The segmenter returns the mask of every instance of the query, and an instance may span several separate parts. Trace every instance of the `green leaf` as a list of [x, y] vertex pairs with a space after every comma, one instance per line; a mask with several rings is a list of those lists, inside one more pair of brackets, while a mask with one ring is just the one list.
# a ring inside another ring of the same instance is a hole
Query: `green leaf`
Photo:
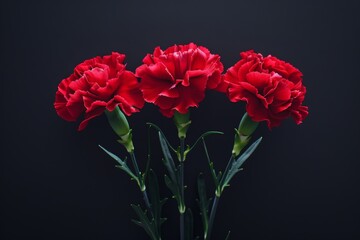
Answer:
[[206, 155], [210, 170], [211, 175], [215, 185], [216, 190], [219, 186], [219, 182], [221, 178], [221, 173], [220, 171], [218, 176], [216, 173], [216, 170], [214, 168], [214, 164], [210, 159], [210, 157], [207, 148], [206, 143], [204, 138], [202, 138], [203, 143], [203, 147]]
[[164, 158], [163, 161], [165, 166], [172, 181], [176, 183], [178, 182], [177, 178], [175, 174], [176, 169], [173, 158], [172, 157], [169, 150], [168, 145], [166, 142], [166, 140], [161, 132], [159, 132], [159, 137], [160, 143]]
[[231, 157], [228, 162], [224, 172], [222, 175], [222, 177], [219, 182], [219, 186], [216, 190], [216, 196], [220, 197], [223, 190], [226, 186], [224, 183], [231, 167], [233, 165], [234, 159], [235, 156], [232, 153]]
[[236, 174], [236, 173], [240, 171], [241, 169], [242, 164], [248, 159], [258, 146], [260, 143], [262, 139], [261, 137], [256, 141], [249, 147], [247, 149], [244, 153], [240, 155], [240, 157], [235, 160], [231, 165], [231, 166], [225, 176], [225, 172], [224, 174], [224, 180], [221, 184], [221, 188], [222, 190], [228, 185], [230, 181]]
[[225, 239], [225, 240], [229, 240], [230, 236], [230, 231], [229, 231]]
[[144, 181], [146, 180], [148, 173], [150, 169], [151, 157], [151, 136], [150, 132], [151, 126], [149, 125], [148, 124], [147, 140], [148, 149], [146, 165], [145, 170], [143, 175]]
[[150, 126], [155, 128], [157, 131], [161, 133], [169, 147], [175, 154], [176, 152], [175, 148], [171, 146], [170, 142], [166, 139], [165, 135], [161, 129], [161, 128], [156, 125], [152, 123], [147, 122], [146, 124]]
[[208, 231], [208, 224], [209, 220], [208, 211], [210, 202], [208, 198], [207, 198], [205, 181], [203, 176], [204, 175], [200, 174], [197, 181], [198, 185], [199, 205], [201, 217], [203, 225], [204, 238], [206, 238], [206, 235]]
[[150, 195], [151, 208], [153, 213], [154, 221], [158, 234], [159, 235], [161, 235], [161, 224], [166, 220], [161, 218], [161, 213], [162, 207], [166, 200], [166, 199], [161, 201], [160, 199], [159, 188], [157, 177], [155, 173], [152, 169], [149, 170], [149, 174], [148, 176], [149, 182], [148, 186]]
[[131, 206], [139, 218], [139, 220], [132, 220], [133, 222], [143, 228], [149, 236], [150, 236], [152, 240], [156, 240], [160, 239], [156, 232], [156, 229], [153, 221], [150, 221], [147, 216], [145, 211], [143, 211], [141, 207], [138, 205], [131, 204]]
[[178, 208], [180, 212], [184, 212], [185, 205], [184, 204], [181, 195], [180, 190], [177, 184], [172, 181], [167, 175], [164, 175], [164, 178], [166, 186], [169, 188], [173, 195], [173, 196], [176, 200], [178, 204]]
[[190, 208], [187, 208], [185, 214], [184, 224], [185, 240], [193, 240], [193, 217], [192, 212]]
[[201, 140], [210, 135], [219, 134], [223, 135], [225, 133], [218, 131], [208, 131], [204, 133], [196, 140], [196, 142], [186, 151], [190, 152], [199, 142]]
[[126, 172], [131, 178], [135, 180], [139, 183], [139, 179], [138, 178], [127, 165], [125, 161], [122, 160], [117, 156], [104, 148], [100, 145], [99, 146], [100, 148], [111, 157], [119, 163], [116, 167]]

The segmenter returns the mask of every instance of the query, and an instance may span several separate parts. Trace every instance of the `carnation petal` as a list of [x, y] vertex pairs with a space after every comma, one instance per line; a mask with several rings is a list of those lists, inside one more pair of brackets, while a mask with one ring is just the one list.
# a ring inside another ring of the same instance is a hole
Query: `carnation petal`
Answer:
[[203, 100], [205, 96], [205, 92], [201, 85], [201, 80], [197, 79], [195, 82], [198, 84], [192, 84], [192, 87], [182, 87], [182, 85], [179, 89], [180, 95], [181, 97], [177, 99], [178, 101], [177, 105], [173, 108], [183, 114], [187, 113], [188, 112], [188, 108], [193, 107], [197, 107], [199, 103]]
[[99, 100], [96, 100], [86, 96], [83, 97], [84, 101], [84, 105], [86, 109], [85, 113], [88, 113], [95, 110], [96, 109], [100, 107], [106, 107], [107, 103], [103, 101]]
[[229, 84], [225, 84], [223, 81], [223, 78], [221, 78], [221, 72], [219, 71], [214, 71], [213, 74], [208, 77], [207, 85], [206, 88], [209, 89], [214, 89], [221, 92], [226, 92], [226, 86]]
[[84, 92], [78, 91], [73, 94], [72, 93], [66, 103], [66, 106], [67, 110], [71, 116], [73, 116], [74, 119], [77, 119], [84, 111], [83, 96]]
[[296, 109], [297, 110], [293, 110], [292, 109], [291, 114], [296, 124], [301, 124], [303, 121], [308, 115], [308, 107], [306, 106], [301, 106]]
[[284, 111], [288, 109], [289, 109], [292, 104], [292, 102], [290, 101], [286, 101], [288, 102], [283, 102], [282, 104], [278, 105], [273, 104], [271, 107], [272, 112], [275, 113], [279, 113]]
[[287, 84], [283, 83], [284, 82], [279, 82], [275, 91], [274, 92], [274, 97], [279, 100], [284, 101], [285, 101], [289, 100], [291, 96], [291, 92], [290, 88], [288, 88]]
[[84, 72], [84, 76], [85, 76], [87, 81], [90, 83], [96, 83], [100, 86], [105, 86], [108, 79], [108, 72], [101, 68], [96, 67], [89, 71]]
[[142, 108], [144, 104], [144, 101], [142, 93], [140, 90], [140, 85], [137, 80], [135, 76], [132, 72], [128, 71], [124, 71], [120, 77], [120, 85], [116, 93], [115, 92], [115, 97], [120, 96], [125, 99], [129, 104], [138, 108]]
[[74, 121], [78, 118], [77, 117], [69, 113], [69, 112], [66, 106], [67, 101], [64, 96], [61, 92], [57, 91], [55, 97], [54, 107], [58, 115], [62, 118], [67, 121]]
[[145, 101], [152, 103], [154, 103], [161, 93], [166, 91], [171, 88], [172, 84], [170, 82], [164, 81], [159, 81], [151, 76], [146, 75], [142, 77], [142, 80], [140, 84], [140, 88], [143, 94]]
[[266, 73], [256, 72], [250, 72], [246, 74], [246, 78], [248, 82], [254, 86], [259, 89], [263, 89], [264, 88], [269, 84], [270, 80], [270, 74]]
[[89, 89], [90, 86], [88, 82], [84, 76], [76, 80], [71, 82], [68, 86], [70, 86], [68, 87], [74, 91], [79, 90], [85, 90]]
[[253, 120], [257, 122], [264, 121], [268, 121], [269, 119], [267, 112], [267, 110], [259, 99], [254, 96], [250, 94], [244, 94], [246, 95], [242, 98], [246, 100], [246, 103], [247, 101], [246, 110], [247, 112], [252, 119]]
[[176, 100], [171, 98], [169, 98], [165, 96], [161, 96], [156, 100], [155, 105], [159, 106], [160, 109], [172, 109]]
[[204, 69], [206, 66], [207, 59], [207, 55], [202, 51], [200, 49], [196, 49], [192, 55], [191, 58], [191, 63], [190, 70]]
[[78, 128], [78, 131], [81, 131], [85, 129], [88, 124], [89, 121], [94, 118], [101, 115], [104, 111], [104, 108], [99, 108], [101, 107], [97, 108], [90, 112], [86, 113], [84, 119], [80, 124]]
[[246, 75], [250, 72], [250, 68], [253, 66], [253, 62], [249, 61], [250, 62], [247, 62], [243, 64], [237, 66], [236, 64], [234, 67], [236, 70], [237, 68], [237, 75], [238, 81], [242, 82], [243, 81], [247, 81]]

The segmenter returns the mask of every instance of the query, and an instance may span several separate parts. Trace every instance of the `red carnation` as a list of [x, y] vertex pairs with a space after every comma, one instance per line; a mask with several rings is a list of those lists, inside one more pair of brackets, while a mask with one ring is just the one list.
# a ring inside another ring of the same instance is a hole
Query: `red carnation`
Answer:
[[253, 50], [240, 53], [242, 59], [233, 66], [227, 70], [223, 77], [225, 83], [228, 84], [228, 94], [229, 98], [232, 102], [247, 101], [246, 109], [250, 117], [257, 122], [262, 121], [266, 121], [269, 128], [280, 125], [281, 121], [290, 116], [292, 116], [296, 123], [300, 124], [308, 114], [308, 107], [302, 105], [306, 93], [306, 89], [302, 82], [302, 73], [290, 64], [271, 56], [264, 57], [260, 54], [256, 53]]
[[189, 107], [197, 107], [200, 102], [205, 98], [205, 89], [220, 89], [221, 85], [221, 74], [223, 70], [223, 66], [218, 55], [211, 54], [207, 48], [191, 43], [187, 45], [175, 45], [163, 51], [159, 47], [155, 48], [153, 54], [148, 54], [143, 60], [144, 64], [136, 69], [136, 75], [141, 78], [141, 83], [140, 88], [143, 93], [145, 101], [157, 105], [160, 109], [161, 113], [167, 117], [172, 117], [175, 111], [177, 111], [182, 114], [186, 114]]
[[142, 108], [144, 103], [137, 79], [132, 72], [125, 70], [125, 66], [123, 63], [126, 55], [113, 52], [112, 54], [102, 57], [96, 57], [85, 61], [75, 67], [74, 72], [67, 78], [62, 80], [59, 85], [55, 100], [54, 106], [59, 116], [68, 121], [75, 121], [81, 114], [85, 113], [84, 119], [79, 126], [78, 131], [83, 130], [87, 125], [89, 120], [102, 114], [106, 109], [112, 111], [118, 105], [122, 110], [128, 116]]

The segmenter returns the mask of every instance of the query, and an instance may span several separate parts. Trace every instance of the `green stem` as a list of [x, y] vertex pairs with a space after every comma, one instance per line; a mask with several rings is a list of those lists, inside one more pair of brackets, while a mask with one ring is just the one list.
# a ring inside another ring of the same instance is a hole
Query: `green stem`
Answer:
[[145, 187], [143, 182], [142, 179], [141, 173], [138, 166], [134, 152], [135, 151], [132, 151], [129, 153], [132, 161], [133, 166], [135, 170], [136, 176], [138, 177], [141, 190], [142, 191], [143, 191], [143, 187]]
[[232, 154], [228, 162], [224, 172], [223, 172], [218, 188], [216, 190], [215, 195], [219, 197], [220, 197], [220, 194], [221, 196], [223, 189], [227, 186], [223, 186], [225, 178], [225, 177], [230, 169], [231, 165], [232, 165], [235, 158], [235, 156], [236, 155]]
[[184, 240], [185, 236], [183, 235], [185, 235], [184, 224], [184, 213], [180, 213], [180, 239], [183, 240]]
[[186, 207], [185, 208], [184, 189], [184, 164], [185, 158], [184, 160], [185, 143], [185, 139], [186, 138], [182, 137], [180, 139], [180, 157], [179, 162], [180, 162], [179, 166], [180, 176], [180, 186], [181, 201], [184, 206], [183, 207], [180, 212], [180, 239], [183, 240], [185, 239], [185, 235], [184, 222], [185, 222], [184, 215]]
[[152, 215], [153, 215], [150, 202], [148, 196], [146, 189], [145, 191], [142, 191], [143, 195], [143, 199], [145, 203], [146, 206], [151, 214]]
[[211, 235], [214, 221], [216, 213], [216, 212], [220, 198], [221, 197], [215, 196], [215, 198], [214, 198], [212, 207], [210, 216], [209, 220], [208, 231], [205, 237], [205, 240], [207, 240], [211, 239]]
[[148, 210], [153, 217], [153, 213], [151, 207], [151, 206], [146, 189], [146, 186], [138, 166], [134, 152], [133, 150], [131, 153], [130, 151], [130, 156], [132, 161], [133, 167], [134, 165], [135, 173], [136, 175], [139, 180], [139, 186], [141, 191], [143, 195], [143, 199]]

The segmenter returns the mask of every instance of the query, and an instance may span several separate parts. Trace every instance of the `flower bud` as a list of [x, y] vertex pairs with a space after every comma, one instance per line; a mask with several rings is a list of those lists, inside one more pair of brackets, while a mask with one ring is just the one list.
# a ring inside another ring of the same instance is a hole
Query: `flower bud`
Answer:
[[174, 116], [173, 118], [178, 131], [178, 137], [181, 138], [185, 138], [186, 136], [187, 129], [188, 129], [191, 123], [190, 117], [190, 113], [182, 114], [176, 111], [175, 110]]
[[128, 152], [134, 151], [134, 147], [132, 141], [132, 135], [130, 127], [126, 117], [117, 105], [113, 111], [105, 111], [106, 113], [107, 118], [110, 125], [114, 131], [120, 138], [118, 141], [126, 148]]
[[254, 122], [248, 115], [249, 114], [245, 113], [242, 118], [239, 125], [238, 129], [235, 129], [235, 133], [234, 144], [233, 148], [232, 153], [234, 156], [238, 156], [243, 148], [247, 145], [249, 141], [251, 136], [256, 129], [258, 125], [258, 122]]
[[252, 134], [256, 129], [259, 123], [252, 120], [248, 114], [247, 115], [247, 111], [243, 116], [239, 125], [239, 127], [238, 129], [241, 135], [248, 136], [252, 135]]

